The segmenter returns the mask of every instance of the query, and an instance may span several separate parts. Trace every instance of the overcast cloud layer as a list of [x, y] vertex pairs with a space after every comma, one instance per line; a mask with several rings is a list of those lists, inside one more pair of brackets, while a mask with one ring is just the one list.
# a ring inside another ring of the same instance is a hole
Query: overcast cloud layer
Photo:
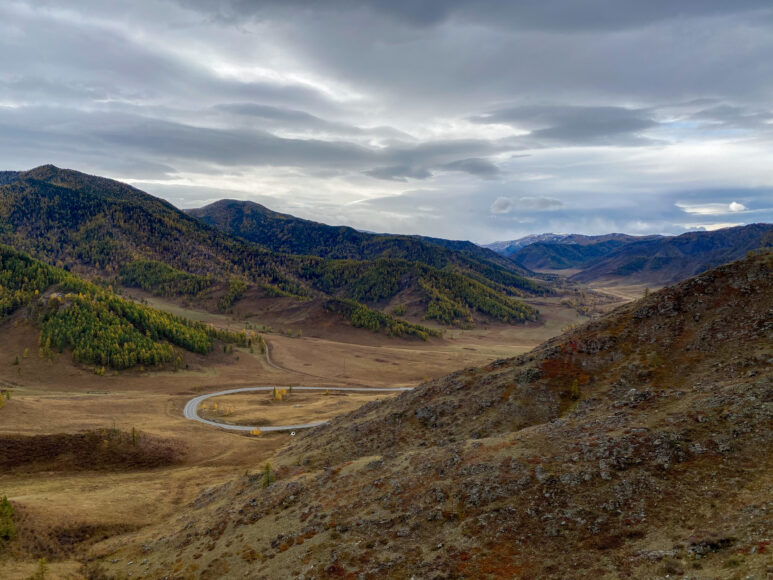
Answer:
[[5, 0], [0, 7], [0, 169], [25, 169], [48, 163], [127, 181], [180, 207], [196, 207], [220, 198], [248, 199], [303, 217], [370, 230], [412, 233], [488, 242], [548, 231], [586, 233], [670, 233], [773, 220], [773, 9], [769, 0], [543, 0], [539, 2], [374, 0], [307, 0], [31, 1]]

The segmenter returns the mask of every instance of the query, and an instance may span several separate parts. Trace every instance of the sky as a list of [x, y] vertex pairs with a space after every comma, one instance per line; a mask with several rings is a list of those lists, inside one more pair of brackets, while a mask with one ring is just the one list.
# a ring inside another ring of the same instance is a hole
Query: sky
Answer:
[[773, 6], [769, 0], [574, 0], [509, 1], [491, 0], [134, 0], [130, 2], [98, 0], [3, 0], [0, 4], [0, 170], [22, 170], [48, 163], [121, 180], [186, 209], [225, 198], [251, 200], [300, 217], [372, 231], [428, 235], [486, 243], [541, 232], [667, 234], [773, 220]]

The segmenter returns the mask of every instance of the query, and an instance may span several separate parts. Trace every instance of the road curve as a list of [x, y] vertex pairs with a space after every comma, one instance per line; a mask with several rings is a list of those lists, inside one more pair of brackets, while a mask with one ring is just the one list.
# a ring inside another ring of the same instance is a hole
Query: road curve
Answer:
[[[322, 421], [302, 424], [266, 426], [233, 425], [221, 423], [202, 418], [198, 414], [198, 406], [207, 399], [213, 397], [245, 392], [262, 391], [271, 391], [276, 387], [248, 387], [225, 390], [198, 396], [188, 401], [184, 407], [183, 414], [185, 418], [223, 429], [237, 431], [251, 431], [257, 428], [262, 432], [297, 430], [310, 428], [326, 424], [328, 421]], [[294, 386], [292, 390], [303, 391], [346, 391], [369, 392], [396, 392], [411, 391], [412, 387], [378, 388], [332, 387], [304, 387]]]

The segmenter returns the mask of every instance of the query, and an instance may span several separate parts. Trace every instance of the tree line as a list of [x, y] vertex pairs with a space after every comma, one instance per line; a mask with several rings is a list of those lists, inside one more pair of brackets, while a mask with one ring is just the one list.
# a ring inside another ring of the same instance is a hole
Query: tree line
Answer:
[[325, 309], [337, 313], [350, 321], [354, 327], [364, 328], [374, 331], [384, 331], [388, 336], [405, 337], [416, 337], [426, 341], [430, 336], [441, 336], [438, 331], [421, 325], [413, 324], [376, 310], [371, 309], [351, 299], [343, 298], [333, 298], [325, 303]]
[[[189, 351], [204, 354], [212, 351], [214, 339], [249, 347], [258, 337], [254, 333], [245, 331], [237, 333], [222, 330], [154, 309], [117, 296], [110, 288], [102, 288], [62, 270], [44, 264], [11, 248], [0, 246], [0, 316], [6, 316], [26, 304], [40, 327], [39, 342], [42, 354], [49, 355], [71, 348], [76, 363], [100, 365], [120, 370], [139, 365], [153, 365], [172, 362], [181, 363], [183, 357], [172, 347], [177, 346]], [[50, 289], [49, 296], [40, 296]]]

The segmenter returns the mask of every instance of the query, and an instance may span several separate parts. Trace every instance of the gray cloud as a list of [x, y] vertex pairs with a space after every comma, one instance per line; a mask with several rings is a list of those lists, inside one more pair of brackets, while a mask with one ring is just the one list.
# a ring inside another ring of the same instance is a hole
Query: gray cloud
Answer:
[[560, 200], [546, 197], [535, 197], [525, 196], [519, 198], [499, 197], [491, 204], [490, 208], [491, 214], [502, 215], [509, 214], [518, 211], [525, 211], [536, 210], [540, 211], [557, 209], [561, 207], [565, 204]]
[[283, 138], [261, 130], [206, 128], [123, 113], [96, 113], [68, 112], [69, 122], [60, 123], [61, 110], [34, 108], [21, 111], [0, 109], [0, 125], [3, 129], [2, 140], [17, 147], [28, 144], [32, 149], [38, 141], [45, 142], [49, 148], [67, 148], [76, 141], [83, 155], [97, 156], [107, 148], [133, 155], [150, 157], [155, 161], [149, 166], [157, 170], [165, 162], [164, 173], [170, 173], [170, 165], [188, 165], [201, 162], [230, 167], [246, 166], [283, 166], [309, 169], [334, 167], [340, 170], [362, 171], [373, 177], [390, 180], [427, 179], [432, 175], [429, 168], [434, 167], [488, 177], [496, 173], [496, 167], [485, 160], [465, 157], [471, 153], [495, 151], [496, 147], [491, 143], [468, 140], [435, 141], [414, 145], [397, 144], [386, 148], [370, 148], [343, 141]]
[[295, 129], [310, 132], [328, 133], [345, 136], [370, 136], [395, 140], [414, 141], [413, 137], [406, 133], [387, 126], [361, 127], [327, 120], [300, 110], [255, 103], [228, 103], [214, 106], [214, 110], [235, 115], [262, 120], [266, 127]]
[[564, 206], [563, 202], [557, 199], [544, 197], [521, 197], [517, 202], [522, 206], [530, 209], [543, 210], [555, 209]]
[[441, 166], [442, 169], [453, 171], [459, 171], [489, 179], [497, 177], [500, 173], [499, 168], [494, 164], [486, 159], [476, 158], [469, 158], [456, 161]]
[[691, 114], [689, 119], [718, 128], [724, 128], [761, 131], [768, 131], [773, 130], [773, 112], [765, 110], [752, 109], [726, 104], [720, 104]]
[[512, 200], [508, 198], [504, 197], [499, 197], [491, 204], [490, 209], [493, 214], [506, 214], [511, 212], [514, 208], [514, 204]]
[[610, 106], [542, 106], [524, 106], [501, 109], [482, 115], [472, 117], [471, 121], [482, 124], [508, 124], [531, 132], [529, 137], [537, 142], [551, 142], [569, 144], [641, 144], [640, 133], [658, 126], [649, 111]]
[[22, 169], [49, 162], [104, 175], [130, 179], [185, 206], [223, 196], [253, 198], [283, 210], [380, 231], [391, 230], [481, 240], [556, 229], [597, 233], [610, 229], [643, 232], [681, 231], [695, 215], [709, 221], [734, 202], [733, 219], [765, 221], [773, 177], [769, 168], [773, 137], [773, 8], [768, 1], [680, 0], [546, 0], [542, 2], [333, 0], [324, 3], [307, 0], [141, 0], [120, 4], [86, 0], [57, 3], [44, 0], [17, 0], [0, 4], [0, 154], [7, 169]]
[[420, 180], [430, 178], [432, 174], [427, 168], [416, 167], [405, 165], [395, 165], [397, 166], [382, 167], [369, 170], [364, 173], [370, 176], [380, 179], [406, 182], [408, 178]]
[[254, 103], [231, 103], [227, 104], [221, 104], [214, 107], [215, 109], [235, 114], [291, 123], [298, 123], [306, 125], [319, 125], [328, 126], [327, 122], [311, 114], [298, 110]]
[[644, 25], [673, 18], [711, 16], [770, 8], [765, 0], [746, 0], [729, 4], [720, 0], [683, 0], [677, 3], [667, 0], [652, 0], [648, 2], [633, 0], [544, 0], [540, 2], [500, 2], [496, 0], [451, 0], [433, 1], [397, 0], [390, 1], [378, 0], [357, 1], [351, 0], [337, 0], [325, 2], [310, 0], [228, 0], [215, 3], [204, 0], [180, 0], [184, 5], [196, 7], [226, 21], [235, 21], [248, 15], [271, 18], [300, 9], [317, 13], [335, 13], [364, 10], [415, 26], [434, 26], [451, 18], [501, 25], [507, 24], [520, 28], [535, 28], [551, 30], [599, 30]]

